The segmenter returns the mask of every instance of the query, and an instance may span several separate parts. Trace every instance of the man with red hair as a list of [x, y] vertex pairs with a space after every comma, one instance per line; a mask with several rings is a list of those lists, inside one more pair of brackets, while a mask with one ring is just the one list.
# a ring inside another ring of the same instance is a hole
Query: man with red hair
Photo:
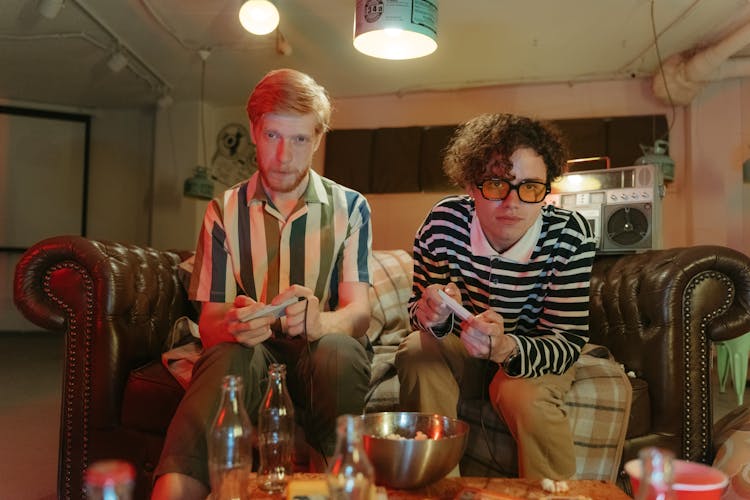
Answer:
[[[318, 175], [311, 168], [313, 155], [330, 123], [331, 105], [325, 90], [307, 75], [288, 68], [269, 72], [252, 91], [247, 107], [252, 139], [257, 149], [258, 172], [208, 203], [199, 239], [188, 296], [202, 303], [199, 325], [204, 351], [193, 372], [192, 381], [170, 425], [156, 474], [153, 498], [205, 498], [209, 491], [206, 432], [218, 407], [222, 377], [239, 373], [244, 379], [246, 409], [254, 423], [265, 388], [269, 363], [286, 363], [290, 389], [308, 440], [325, 456], [332, 456], [335, 443], [335, 422], [337, 415], [362, 413], [370, 376], [371, 349], [364, 334], [368, 326], [371, 247], [370, 209], [363, 195]], [[245, 321], [241, 319], [269, 304], [279, 304], [293, 297], [302, 299], [288, 306], [281, 321], [269, 315]]]

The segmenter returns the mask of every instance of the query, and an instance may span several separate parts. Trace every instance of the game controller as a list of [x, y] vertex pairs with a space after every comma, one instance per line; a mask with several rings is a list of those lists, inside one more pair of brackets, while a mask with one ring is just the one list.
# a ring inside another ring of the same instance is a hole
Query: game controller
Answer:
[[465, 308], [460, 304], [453, 299], [442, 290], [438, 290], [438, 293], [445, 305], [446, 305], [460, 318], [465, 321], [473, 317], [473, 315]]
[[279, 318], [285, 315], [285, 309], [289, 306], [299, 301], [304, 300], [302, 297], [293, 297], [277, 305], [268, 305], [260, 309], [253, 311], [242, 316], [238, 317], [239, 320], [245, 322], [264, 316], [272, 316], [275, 318]]

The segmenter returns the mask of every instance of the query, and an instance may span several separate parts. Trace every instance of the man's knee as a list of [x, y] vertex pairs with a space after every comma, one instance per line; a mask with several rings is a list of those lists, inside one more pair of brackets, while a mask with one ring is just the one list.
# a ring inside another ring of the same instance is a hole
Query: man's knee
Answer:
[[395, 357], [395, 363], [398, 369], [404, 368], [407, 369], [414, 366], [419, 360], [431, 358], [432, 354], [425, 347], [426, 343], [434, 339], [425, 338], [422, 336], [431, 335], [418, 330], [412, 332], [403, 339], [399, 345]]
[[203, 367], [214, 367], [222, 369], [228, 373], [230, 368], [244, 365], [252, 358], [252, 349], [238, 343], [224, 342], [215, 345], [204, 352], [197, 363], [195, 369], [199, 370]]
[[511, 378], [499, 371], [490, 384], [490, 397], [497, 411], [506, 416], [513, 415], [515, 419], [525, 422], [531, 427], [535, 426], [543, 428], [548, 425], [566, 418], [563, 407], [565, 395], [561, 388], [554, 384], [542, 383], [539, 379]]
[[326, 359], [331, 356], [338, 356], [342, 355], [366, 358], [367, 356], [363, 343], [356, 339], [348, 335], [340, 334], [330, 334], [320, 338], [315, 349], [315, 357]]
[[526, 379], [513, 378], [509, 377], [503, 373], [498, 372], [491, 382], [489, 388], [490, 397], [498, 411], [502, 409], [501, 413], [507, 415], [509, 411], [518, 418], [523, 420], [530, 421], [530, 417], [537, 411], [537, 403], [539, 400], [539, 396], [536, 385], [531, 383]]
[[330, 334], [322, 337], [317, 343], [312, 358], [315, 371], [324, 371], [326, 376], [349, 377], [366, 377], [369, 382], [370, 370], [370, 364], [368, 355], [365, 347], [361, 341], [350, 336], [341, 334]]

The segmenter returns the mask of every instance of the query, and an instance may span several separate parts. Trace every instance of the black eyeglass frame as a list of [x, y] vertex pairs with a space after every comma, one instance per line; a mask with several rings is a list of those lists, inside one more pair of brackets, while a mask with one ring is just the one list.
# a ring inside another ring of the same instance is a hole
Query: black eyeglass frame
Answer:
[[[476, 186], [484, 198], [489, 201], [500, 201], [504, 200], [509, 196], [511, 192], [515, 190], [518, 197], [521, 202], [532, 204], [537, 203], [541, 203], [544, 199], [551, 191], [551, 187], [550, 183], [546, 183], [530, 180], [524, 180], [514, 185], [509, 180], [500, 178], [489, 178], [477, 183]], [[544, 185], [545, 191], [539, 200], [535, 201], [527, 201], [522, 198], [521, 194], [520, 187], [528, 184], [535, 184]], [[501, 182], [509, 185], [508, 190], [505, 196], [501, 198], [491, 198], [486, 195], [484, 191], [484, 184], [488, 182], [492, 182], [496, 183]]]

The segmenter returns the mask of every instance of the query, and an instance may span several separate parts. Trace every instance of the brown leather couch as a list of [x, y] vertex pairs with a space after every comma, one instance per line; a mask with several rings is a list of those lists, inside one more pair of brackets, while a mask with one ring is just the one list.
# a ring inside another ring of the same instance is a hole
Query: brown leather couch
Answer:
[[[21, 313], [42, 328], [64, 332], [66, 339], [60, 438], [58, 490], [60, 498], [80, 498], [82, 490], [82, 475], [87, 465], [98, 458], [120, 457], [135, 463], [138, 474], [135, 498], [146, 498], [166, 427], [184, 390], [159, 361], [172, 325], [180, 316], [195, 315], [179, 277], [176, 266], [189, 254], [68, 236], [46, 239], [28, 250], [17, 265], [14, 286], [14, 300]], [[710, 463], [714, 454], [710, 376], [711, 341], [729, 339], [750, 331], [750, 258], [741, 253], [715, 245], [598, 257], [594, 267], [591, 290], [591, 342], [606, 346], [620, 363], [635, 372], [633, 405], [622, 461], [634, 458], [641, 446], [656, 445], [671, 449], [680, 457]], [[462, 474], [503, 474], [484, 453], [480, 442], [470, 445], [462, 465]], [[515, 450], [511, 439], [503, 453], [512, 458]], [[474, 438], [483, 431], [471, 421]]]

